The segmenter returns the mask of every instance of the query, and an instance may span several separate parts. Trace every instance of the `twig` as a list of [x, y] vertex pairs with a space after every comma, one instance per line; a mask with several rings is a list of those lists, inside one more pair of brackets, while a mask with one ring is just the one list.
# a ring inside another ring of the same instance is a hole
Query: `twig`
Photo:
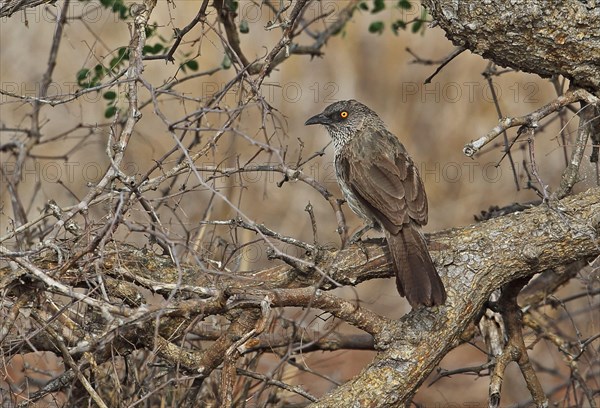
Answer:
[[488, 370], [496, 364], [494, 359], [480, 365], [476, 366], [463, 367], [451, 370], [446, 370], [440, 367], [437, 370], [437, 376], [428, 384], [428, 388], [443, 378], [452, 376], [458, 374], [473, 374], [480, 377], [490, 374], [482, 374], [482, 372]]
[[305, 211], [308, 212], [310, 218], [313, 235], [313, 243], [316, 247], [318, 244], [317, 223], [315, 217], [313, 207], [311, 203], [310, 202], [305, 206]]
[[[281, 165], [258, 165], [246, 167], [230, 168], [220, 169], [216, 167], [197, 167], [197, 171], [210, 172], [222, 175], [226, 177], [241, 172], [278, 172], [284, 174], [284, 179], [277, 184], [280, 188], [285, 182], [293, 180], [299, 180], [313, 188], [329, 203], [336, 217], [338, 226], [337, 230], [343, 245], [347, 240], [347, 228], [344, 215], [341, 209], [343, 202], [334, 197], [332, 193], [324, 186], [319, 182], [299, 168], [293, 168], [283, 162]], [[215, 176], [206, 178], [206, 182], [211, 181]], [[148, 186], [144, 186], [146, 190]], [[304, 243], [302, 245], [309, 245]]]
[[69, 366], [92, 399], [100, 408], [108, 408], [108, 406], [94, 389], [94, 388], [83, 374], [79, 368], [78, 365], [70, 354], [64, 342], [56, 332], [50, 325], [46, 325], [45, 330], [54, 340], [61, 352], [65, 364]]
[[335, 316], [374, 336], [376, 339], [384, 332], [386, 327], [390, 324], [390, 320], [359, 306], [352, 302], [344, 300], [342, 298], [311, 288], [303, 288], [299, 289], [286, 289], [276, 290], [274, 294], [270, 292], [264, 295], [268, 296], [272, 304], [280, 307], [300, 305], [308, 305], [329, 312]]
[[480, 138], [465, 145], [463, 152], [466, 156], [471, 157], [476, 153], [484, 146], [493, 140], [503, 132], [512, 127], [518, 126], [537, 127], [539, 121], [552, 113], [557, 111], [575, 102], [583, 100], [590, 104], [596, 104], [600, 103], [600, 99], [583, 89], [578, 89], [567, 92], [550, 103], [527, 115], [518, 117], [509, 117], [501, 119], [496, 127]]
[[313, 402], [319, 401], [316, 397], [309, 393], [299, 386], [292, 386], [281, 381], [275, 380], [267, 377], [267, 376], [254, 372], [249, 371], [241, 368], [237, 368], [236, 370], [239, 375], [243, 375], [252, 378], [265, 382], [266, 385], [273, 385], [288, 391], [292, 392], [301, 396]]
[[466, 48], [462, 46], [456, 48], [447, 56], [444, 59], [431, 75], [425, 79], [424, 84], [428, 84], [431, 83], [432, 79], [447, 65], [455, 58], [467, 49]]
[[[52, 81], [52, 76], [56, 65], [56, 61], [64, 27], [66, 23], [70, 0], [65, 0], [62, 6], [60, 16], [56, 24], [56, 30], [54, 34], [47, 64], [47, 68], [42, 78], [38, 96], [41, 100], [46, 97], [50, 85]], [[41, 104], [38, 100], [34, 100], [31, 122], [31, 129], [33, 138], [38, 140], [41, 136], [40, 131], [40, 124], [39, 120]]]
[[[121, 69], [118, 73], [114, 74], [110, 81], [98, 85], [93, 87], [83, 89], [79, 89], [72, 93], [59, 94], [51, 96], [52, 97], [46, 96], [42, 97], [38, 96], [22, 95], [0, 89], [0, 94], [26, 102], [51, 105], [52, 107], [64, 104], [80, 98], [87, 94], [96, 93], [101, 90], [115, 86], [125, 84], [132, 80], [128, 79], [118, 80], [128, 71], [125, 69]], [[15, 129], [11, 131], [18, 131]], [[0, 130], [4, 130], [1, 127]]]
[[198, 12], [192, 21], [182, 29], [174, 29], [175, 35], [175, 41], [166, 54], [156, 55], [147, 55], [142, 58], [145, 60], [150, 60], [163, 59], [172, 63], [174, 60], [173, 56], [176, 50], [179, 46], [185, 35], [196, 26], [199, 22], [203, 21], [206, 17], [206, 10], [208, 6], [209, 0], [203, 0], [202, 4]]
[[[487, 67], [483, 74], [488, 83], [488, 88], [490, 89], [498, 117], [501, 120], [503, 116], [502, 113], [496, 92], [494, 85], [493, 87], [492, 75], [497, 75], [496, 66], [490, 62]], [[516, 171], [516, 167], [514, 161], [512, 157], [511, 148], [512, 144], [509, 145], [507, 133], [505, 129], [502, 133], [503, 134], [504, 150], [504, 154], [498, 163], [498, 167], [504, 155], [508, 157], [512, 171], [515, 184], [517, 191], [520, 191], [519, 179]]]
[[594, 132], [594, 128], [593, 123], [596, 119], [594, 105], [589, 105], [586, 101], [582, 100], [580, 109], [578, 114], [580, 119], [579, 127], [574, 147], [571, 154], [571, 158], [567, 167], [564, 171], [561, 179], [559, 187], [552, 196], [553, 199], [560, 199], [568, 195], [579, 178], [579, 170], [588, 141]]
[[547, 406], [548, 402], [540, 383], [528, 357], [526, 348], [522, 334], [522, 320], [521, 312], [517, 303], [517, 296], [523, 286], [528, 282], [529, 278], [521, 278], [508, 284], [503, 288], [501, 296], [498, 302], [505, 323], [508, 340], [502, 353], [496, 359], [496, 364], [492, 372], [489, 389], [489, 407], [494, 408], [498, 407], [500, 403], [500, 392], [506, 367], [509, 363], [513, 361], [517, 362], [536, 406], [541, 407]]
[[76, 376], [74, 369], [70, 369], [50, 381], [39, 390], [29, 395], [26, 400], [17, 405], [17, 408], [26, 408], [31, 407], [31, 404], [41, 399], [50, 394], [61, 390], [71, 385]]
[[316, 251], [316, 246], [307, 243], [298, 239], [283, 235], [267, 227], [263, 224], [250, 223], [240, 218], [223, 221], [214, 220], [216, 221], [204, 221], [200, 223], [203, 225], [226, 225], [240, 227], [270, 237], [274, 238], [282, 242], [296, 246], [306, 251]]
[[542, 202], [547, 202], [549, 197], [548, 192], [548, 186], [544, 183], [539, 174], [535, 157], [534, 141], [533, 137], [534, 129], [528, 128], [530, 136], [527, 140], [529, 149], [530, 160], [531, 170], [539, 185], [541, 190], [536, 190], [541, 192], [540, 197], [544, 201]]
[[[281, 38], [277, 44], [273, 48], [266, 57], [264, 62], [258, 72], [258, 76], [254, 82], [256, 88], [259, 89], [265, 77], [270, 73], [273, 68], [273, 62], [283, 48], [285, 47], [284, 59], [289, 56], [289, 47], [292, 37], [293, 30], [302, 11], [309, 1], [310, 0], [297, 0], [290, 14], [288, 26], [284, 30]], [[250, 72], [253, 73], [256, 69], [256, 68]]]
[[[565, 115], [565, 111], [561, 110], [558, 115], [560, 122], [560, 143], [562, 147], [565, 162], [565, 166], [568, 166], [569, 160], [568, 162], [567, 141], [567, 136], [565, 131], [566, 125]], [[561, 82], [558, 75], [554, 75], [550, 80], [555, 89], [556, 95], [564, 95], [564, 88], [565, 78]]]
[[[214, 0], [214, 6], [219, 16], [220, 20], [225, 28], [225, 32], [227, 37], [227, 41], [231, 50], [233, 50], [240, 61], [243, 67], [247, 67], [251, 64], [243, 52], [240, 45], [240, 40], [238, 30], [235, 21], [237, 15], [234, 10], [230, 10], [228, 2], [224, 2], [224, 0]], [[209, 0], [205, 0], [206, 3]]]

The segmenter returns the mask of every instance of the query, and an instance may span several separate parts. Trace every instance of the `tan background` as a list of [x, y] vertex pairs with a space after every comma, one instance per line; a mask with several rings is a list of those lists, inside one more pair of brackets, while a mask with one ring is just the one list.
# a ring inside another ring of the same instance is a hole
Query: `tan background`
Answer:
[[[424, 59], [441, 59], [454, 49], [440, 29], [432, 28], [416, 35], [404, 30], [395, 37], [388, 28], [382, 36], [367, 32], [368, 23], [380, 18], [388, 24], [402, 15], [385, 11], [375, 16], [359, 11], [340, 35], [333, 37], [323, 49], [324, 57], [293, 56], [264, 81], [263, 96], [280, 114], [282, 125], [272, 143], [275, 148], [287, 146], [287, 163], [296, 162], [301, 138], [305, 157], [330, 142], [324, 128], [302, 126], [305, 120], [335, 100], [356, 98], [376, 110], [394, 133], [402, 140], [421, 170], [430, 201], [430, 220], [426, 232], [470, 224], [474, 215], [491, 206], [530, 201], [538, 197], [530, 190], [517, 191], [506, 158], [497, 169], [495, 165], [503, 155], [498, 144], [472, 160], [462, 154], [464, 144], [483, 135], [497, 123], [497, 114], [486, 82], [481, 74], [488, 62], [466, 51], [447, 66], [427, 86], [422, 83], [437, 67], [413, 64], [407, 46]], [[30, 161], [20, 191], [30, 207], [30, 218], [35, 217], [50, 198], [64, 207], [77, 203], [71, 192], [81, 198], [106, 166], [107, 127], [74, 131], [70, 139], [51, 142], [52, 138], [81, 123], [89, 125], [108, 123], [103, 114], [106, 104], [99, 94], [89, 94], [71, 103], [42, 110], [44, 144], [32, 150], [39, 157], [36, 168]], [[282, 176], [263, 172], [219, 181], [218, 190], [239, 206], [245, 215], [282, 233], [309, 241], [313, 239], [309, 219], [304, 209], [309, 201], [315, 206], [320, 242], [340, 246], [330, 206], [313, 190], [299, 182], [275, 186]], [[50, 6], [29, 11], [26, 28], [23, 15], [16, 15], [0, 24], [0, 70], [2, 89], [33, 97], [45, 68], [53, 30], [52, 15], [57, 9]], [[128, 41], [128, 26], [103, 9], [81, 20], [72, 20], [66, 29], [50, 94], [64, 94], [75, 90], [75, 75], [80, 68], [91, 67]], [[523, 115], [550, 101], [555, 95], [552, 85], [536, 76], [522, 73], [509, 73], [494, 79], [503, 115]], [[148, 106], [127, 150], [126, 161], [135, 172], [142, 173], [173, 144], [173, 138]], [[421, 390], [416, 399], [420, 402], [441, 404], [475, 402], [482, 407], [486, 400], [488, 379], [458, 375]], [[372, 352], [313, 353], [300, 360], [311, 368], [343, 382], [372, 359]], [[557, 120], [535, 138], [535, 151], [540, 177], [551, 186], [556, 186], [564, 165]], [[349, 288], [338, 290], [349, 297], [359, 296], [363, 303], [384, 314], [400, 318], [409, 309], [405, 301], [399, 298], [391, 281], [363, 283], [356, 292]], [[264, 56], [279, 38], [279, 31], [265, 32], [262, 28], [271, 17], [265, 14], [255, 21], [257, 6], [242, 0], [239, 14], [250, 21], [250, 33], [242, 36], [242, 47], [250, 60]], [[151, 19], [159, 24], [161, 34], [169, 38], [173, 26], [182, 28], [196, 13], [199, 1], [176, 1], [174, 6], [160, 0]], [[228, 133], [206, 163], [235, 167], [237, 156], [242, 163], [257, 150], [242, 135]], [[200, 72], [220, 65], [224, 49], [214, 32], [198, 43], [185, 45], [182, 49], [198, 55]], [[235, 74], [232, 69], [182, 84], [175, 89], [191, 98], [208, 98]], [[183, 197], [177, 212], [189, 229], [195, 229], [206, 208], [210, 192], [200, 191]], [[1, 95], [0, 118], [5, 127], [28, 127], [30, 106]], [[331, 146], [323, 157], [314, 160], [302, 169], [326, 185], [335, 195], [340, 196], [333, 174]], [[484, 363], [486, 356], [467, 344], [446, 357], [441, 365], [448, 369]], [[144, 77], [156, 87], [173, 76], [178, 66], [161, 61], [147, 61]], [[197, 109], [198, 104], [175, 97], [162, 99], [160, 108], [172, 122]], [[503, 405], [523, 400], [528, 394], [517, 370], [505, 380]], [[258, 110], [252, 108], [243, 114], [237, 129], [264, 143], [258, 128]], [[248, 247], [241, 266], [253, 269], [267, 265], [263, 244]], [[2, 180], [0, 220], [3, 234], [13, 218], [6, 184]], [[560, 366], [560, 358], [543, 343], [534, 352], [549, 367]], [[525, 142], [518, 142], [513, 150], [520, 177], [520, 185], [524, 187], [523, 159], [528, 159]], [[227, 219], [237, 215], [231, 207], [217, 198], [210, 219]], [[326, 383], [313, 376], [301, 376], [295, 380], [318, 394], [326, 390]], [[177, 237], [183, 231], [179, 221], [166, 214], [163, 221]], [[143, 236], [121, 231], [123, 238], [141, 244], [147, 242]], [[582, 173], [588, 178], [580, 188], [593, 182], [592, 168], [586, 160]], [[73, 16], [92, 11], [79, 2], [71, 4]], [[2, 144], [13, 138], [24, 140], [23, 134], [1, 131]], [[361, 223], [345, 206], [345, 213], [351, 230]], [[277, 157], [261, 154], [254, 163], [278, 162]], [[323, 3], [323, 9], [339, 10], [344, 3]], [[236, 94], [227, 95], [222, 106], [236, 104]], [[145, 216], [138, 207], [131, 216], [144, 223]], [[565, 127], [570, 138], [577, 126], [576, 119]], [[217, 129], [224, 118], [216, 116], [210, 118]], [[419, 15], [414, 10], [403, 16], [406, 21]], [[200, 32], [197, 27], [187, 38], [199, 38]], [[102, 214], [104, 208], [93, 208], [91, 214]], [[141, 100], [147, 100], [149, 92], [141, 90]], [[298, 42], [308, 44], [311, 40], [305, 36]], [[250, 232], [241, 241], [255, 239]], [[70, 191], [57, 184], [59, 177]], [[327, 327], [328, 321], [310, 327]], [[121, 89], [121, 104], [126, 103]], [[309, 7], [316, 12], [318, 4]]]

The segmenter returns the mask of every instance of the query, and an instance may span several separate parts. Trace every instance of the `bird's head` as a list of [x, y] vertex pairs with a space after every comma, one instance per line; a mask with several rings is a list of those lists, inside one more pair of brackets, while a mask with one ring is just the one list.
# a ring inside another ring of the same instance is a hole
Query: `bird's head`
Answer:
[[332, 138], [336, 148], [343, 146], [362, 130], [365, 125], [379, 125], [383, 126], [383, 123], [376, 113], [365, 105], [355, 100], [344, 100], [332, 104], [326, 107], [323, 112], [308, 119], [305, 123], [305, 125], [321, 124], [325, 127]]

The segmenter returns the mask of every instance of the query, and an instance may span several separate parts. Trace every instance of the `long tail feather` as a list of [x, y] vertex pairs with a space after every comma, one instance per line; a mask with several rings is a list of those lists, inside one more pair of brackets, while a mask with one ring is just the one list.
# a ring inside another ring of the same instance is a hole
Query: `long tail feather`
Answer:
[[406, 297], [413, 308], [419, 305], [431, 306], [443, 304], [446, 299], [446, 293], [442, 281], [438, 275], [428, 251], [424, 238], [416, 228], [406, 225], [396, 236], [386, 231], [387, 242], [395, 265], [396, 273], [396, 283], [398, 291], [401, 295]]

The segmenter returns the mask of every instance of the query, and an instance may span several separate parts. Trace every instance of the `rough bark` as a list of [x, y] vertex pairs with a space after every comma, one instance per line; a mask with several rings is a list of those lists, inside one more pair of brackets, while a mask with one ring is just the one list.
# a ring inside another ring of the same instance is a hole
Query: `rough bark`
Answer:
[[560, 74], [570, 79], [574, 84], [597, 92], [600, 87], [600, 9], [594, 0], [586, 1], [569, 0], [559, 1], [533, 0], [527, 1], [487, 1], [423, 0], [422, 2], [452, 42], [501, 65], [536, 74], [545, 77]]
[[379, 344], [384, 349], [378, 356], [358, 377], [335, 390], [332, 394], [320, 400], [314, 407], [355, 406], [395, 407], [407, 403], [422, 382], [441, 359], [459, 339], [460, 335], [480, 310], [494, 290], [513, 280], [590, 256], [597, 256], [600, 252], [600, 245], [597, 240], [600, 229], [600, 188], [561, 201], [553, 209], [543, 206], [460, 229], [455, 229], [435, 235], [434, 242], [445, 248], [432, 254], [448, 290], [448, 303], [439, 309], [413, 311], [399, 321], [386, 328], [389, 344]]
[[[349, 303], [339, 305], [322, 293], [314, 294], [312, 305], [329, 310], [337, 316], [366, 327], [374, 335], [375, 345], [380, 351], [376, 359], [357, 377], [315, 403], [314, 407], [353, 406], [395, 407], [408, 402], [419, 386], [444, 355], [460, 341], [460, 336], [480, 311], [493, 291], [514, 280], [600, 254], [600, 187], [563, 200], [465, 227], [435, 233], [431, 237], [432, 256], [447, 288], [448, 300], [444, 306], [413, 311], [398, 321], [381, 318], [368, 311], [356, 309], [354, 316]], [[320, 272], [300, 273], [286, 265], [275, 268], [216, 279], [193, 267], [184, 268], [181, 284], [200, 293], [224, 293], [230, 300], [248, 295], [267, 294], [273, 306], [305, 306], [315, 284], [326, 290], [334, 286], [330, 283], [324, 283]], [[356, 245], [345, 250], [323, 253], [316, 263], [318, 268], [340, 283], [352, 285], [369, 279], [392, 276], [389, 257], [381, 241], [373, 241], [361, 248]], [[99, 270], [106, 274], [141, 283], [145, 279], [166, 284], [164, 288], [156, 288], [157, 292], [173, 293], [168, 283], [176, 283], [179, 275], [169, 261], [151, 254], [121, 248], [113, 254], [106, 253]], [[173, 301], [165, 310], [164, 329], [168, 327], [168, 319], [190, 318], [194, 314], [228, 313], [237, 307], [218, 296], [214, 301], [199, 304], [193, 301]], [[162, 353], [163, 357], [188, 369], [195, 368], [207, 357], [202, 352], [186, 353], [193, 360], [179, 359], [180, 352], [174, 349], [172, 353]], [[30, 271], [5, 268], [0, 273], [3, 288], [30, 275]], [[147, 305], [133, 302], [121, 309], [124, 316], [134, 317], [153, 312]], [[175, 346], [163, 339], [156, 337], [162, 351]], [[68, 273], [61, 279], [75, 278], [79, 272], [73, 269], [73, 274]], [[238, 307], [259, 307], [260, 303], [242, 305]], [[119, 291], [110, 294], [119, 298]], [[145, 345], [152, 348], [153, 340]]]

